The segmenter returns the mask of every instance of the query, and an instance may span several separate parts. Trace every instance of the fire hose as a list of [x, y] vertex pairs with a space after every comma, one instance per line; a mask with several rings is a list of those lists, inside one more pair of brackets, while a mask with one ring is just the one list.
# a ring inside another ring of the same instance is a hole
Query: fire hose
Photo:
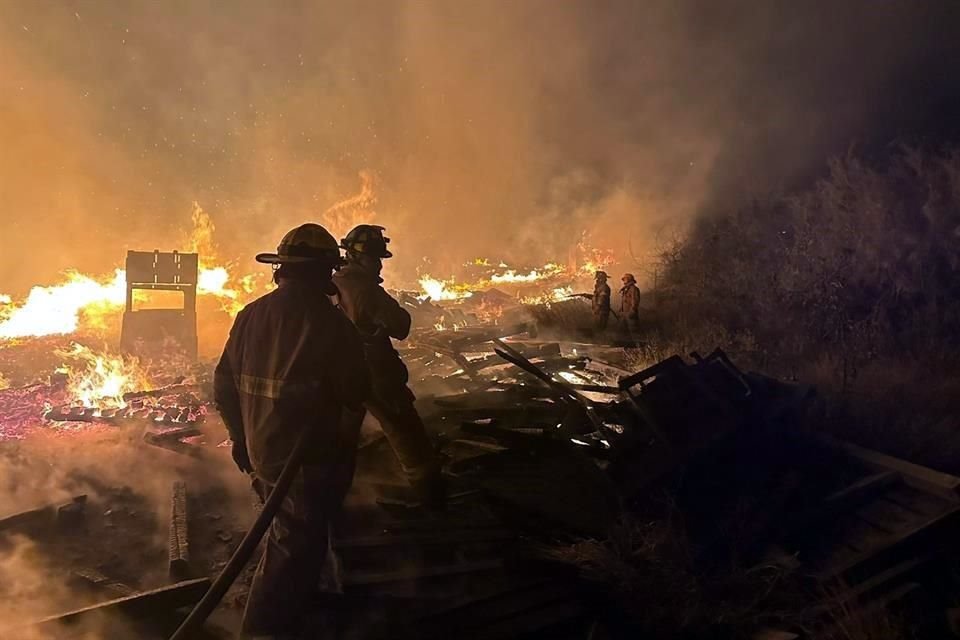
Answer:
[[199, 630], [233, 584], [252, 556], [279, 509], [302, 465], [304, 455], [313, 434], [311, 429], [307, 428], [301, 432], [284, 466], [259, 515], [226, 565], [200, 601], [170, 638], [170, 640], [188, 640]]

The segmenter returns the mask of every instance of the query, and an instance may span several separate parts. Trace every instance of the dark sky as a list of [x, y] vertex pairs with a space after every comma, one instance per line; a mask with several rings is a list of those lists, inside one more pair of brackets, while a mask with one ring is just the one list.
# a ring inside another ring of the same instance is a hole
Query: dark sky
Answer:
[[164, 2], [0, 0], [0, 291], [21, 293], [28, 284], [52, 282], [66, 267], [101, 272], [119, 264], [127, 248], [175, 248], [188, 225], [194, 200], [213, 216], [224, 257], [243, 259], [273, 246], [286, 227], [318, 219], [330, 205], [359, 191], [361, 170], [377, 175], [376, 221], [389, 227], [395, 248], [394, 273], [408, 277], [427, 257], [439, 274], [478, 254], [533, 264], [564, 255], [582, 232], [629, 260], [649, 255], [663, 230], [770, 190], [794, 187], [820, 172], [827, 158], [856, 144], [873, 154], [898, 138], [940, 142], [955, 138], [960, 102], [960, 2], [667, 0], [629, 1], [499, 0], [454, 2], [186, 0]]

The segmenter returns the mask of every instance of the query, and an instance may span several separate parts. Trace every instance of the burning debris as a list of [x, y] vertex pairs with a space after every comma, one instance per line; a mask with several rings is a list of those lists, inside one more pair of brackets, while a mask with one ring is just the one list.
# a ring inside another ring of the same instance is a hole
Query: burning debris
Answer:
[[536, 305], [561, 300], [573, 294], [573, 286], [584, 281], [593, 279], [595, 273], [606, 268], [615, 261], [611, 253], [588, 248], [581, 243], [568, 264], [550, 262], [540, 266], [525, 269], [511, 266], [504, 262], [493, 262], [484, 258], [479, 258], [462, 266], [468, 276], [463, 279], [440, 279], [424, 274], [419, 280], [421, 291], [420, 298], [437, 302], [466, 300], [484, 291], [508, 288], [516, 292], [515, 298], [522, 304]]
[[[844, 607], [899, 601], [908, 581], [935, 581], [937, 561], [953, 557], [939, 542], [948, 539], [960, 510], [959, 480], [849, 445], [805, 434], [799, 418], [816, 406], [811, 392], [741, 371], [720, 351], [689, 362], [676, 356], [633, 374], [623, 365], [623, 349], [586, 343], [554, 342], [533, 338], [523, 325], [463, 323], [452, 313], [449, 327], [419, 329], [402, 353], [421, 396], [418, 405], [443, 457], [445, 473], [452, 484], [449, 511], [440, 517], [424, 510], [402, 483], [400, 472], [383, 440], [368, 440], [361, 451], [357, 485], [332, 544], [338, 553], [347, 627], [368, 629], [364, 637], [451, 637], [469, 626], [479, 638], [508, 627], [516, 638], [563, 628], [584, 633], [595, 625], [644, 631], [644, 618], [631, 612], [630, 598], [644, 597], [601, 582], [582, 563], [591, 540], [606, 540], [626, 518], [665, 518], [658, 496], [670, 492], [672, 508], [683, 510], [692, 571], [706, 576], [734, 554], [740, 561], [775, 568], [783, 585], [813, 577], [825, 589], [841, 581], [852, 589]], [[27, 421], [9, 410], [17, 398], [22, 413], [58, 401], [45, 417], [48, 424], [86, 422], [124, 429], [143, 426], [146, 443], [208, 462], [222, 451], [202, 421], [208, 412], [209, 370], [172, 377], [154, 364], [73, 344], [59, 353], [67, 365], [51, 384], [0, 391], [5, 420]], [[199, 518], [178, 480], [170, 500], [168, 571], [180, 579], [198, 547], [193, 532]], [[800, 599], [793, 605], [818, 611], [804, 625], [827, 626], [834, 610]], [[925, 549], [928, 558], [900, 573], [898, 559]], [[147, 610], [133, 609], [123, 614], [143, 625]], [[773, 616], [760, 620], [766, 626], [792, 626]], [[203, 590], [185, 582], [191, 602]], [[720, 487], [712, 479], [724, 469], [729, 479]], [[124, 582], [101, 574], [99, 581], [108, 586]], [[141, 590], [123, 585], [128, 599]]]
[[131, 393], [150, 390], [152, 386], [137, 359], [103, 353], [97, 353], [85, 346], [74, 342], [69, 351], [62, 351], [58, 354], [65, 358], [65, 364], [56, 372], [65, 376], [67, 389], [72, 405], [87, 408], [112, 409], [125, 409], [128, 405], [126, 396]]
[[[604, 555], [591, 541], [612, 540], [627, 521], [669, 521], [662, 496], [683, 513], [689, 590], [698, 592], [720, 566], [746, 562], [746, 571], [775, 572], [786, 585], [812, 581], [824, 590], [841, 583], [852, 589], [843, 605], [868, 608], [901, 601], [907, 585], [941, 579], [935, 565], [955, 558], [941, 543], [952, 535], [960, 509], [960, 480], [804, 432], [799, 417], [815, 406], [814, 398], [803, 390], [739, 370], [721, 350], [689, 361], [675, 356], [634, 373], [626, 365], [628, 350], [599, 342], [591, 306], [574, 289], [606, 262], [583, 261], [522, 269], [478, 259], [464, 281], [423, 279], [420, 292], [398, 292], [395, 297], [414, 318], [414, 328], [401, 353], [420, 397], [417, 407], [434, 439], [451, 489], [449, 510], [442, 516], [429, 512], [403, 484], [403, 475], [383, 439], [364, 439], [356, 491], [332, 543], [343, 561], [335, 580], [349, 604], [344, 614], [372, 637], [449, 637], [464, 632], [466, 619], [477, 637], [528, 637], [563, 629], [583, 634], [595, 626], [649, 633], [649, 620], [634, 613], [648, 595], [623, 591], [623, 584], [599, 584], [583, 554]], [[217, 421], [210, 421], [211, 365], [180, 349], [157, 358], [93, 349], [76, 339], [51, 351], [58, 363], [47, 381], [0, 389], [0, 421], [5, 439], [23, 439], [34, 430], [114, 429], [142, 434], [143, 450], [186, 464], [216, 461], [228, 444]], [[77, 276], [63, 288], [34, 294], [42, 302], [3, 303], [1, 325], [10, 332], [0, 354], [18, 349], [27, 354], [52, 344], [20, 334], [32, 308], [62, 310], [64, 334], [77, 334], [113, 303], [118, 285], [129, 310], [139, 287], [214, 296], [229, 306], [247, 300], [256, 287], [229, 288], [230, 273], [194, 254], [132, 253], [126, 269], [105, 285]], [[169, 503], [169, 550], [165, 574], [179, 580], [194, 572], [196, 512], [179, 478]], [[183, 596], [193, 603], [202, 582], [188, 582], [147, 593], [116, 578], [81, 568], [88, 584], [123, 588], [124, 599], [105, 605], [143, 623], [151, 616], [130, 603]], [[794, 595], [806, 626], [823, 627], [837, 607], [822, 607], [808, 595]], [[196, 209], [197, 248], [209, 247], [213, 230]], [[65, 504], [62, 518], [83, 529], [92, 515]], [[551, 341], [542, 330], [551, 326], [594, 340]], [[10, 519], [43, 528], [51, 508]], [[768, 616], [740, 624], [797, 627], [785, 619]], [[695, 623], [711, 630], [719, 623], [705, 613]], [[927, 552], [900, 572], [904, 556]], [[195, 312], [188, 300], [181, 317], [193, 322]], [[81, 609], [49, 624], [89, 615]], [[713, 479], [721, 473], [730, 481], [720, 488]], [[220, 530], [217, 539], [233, 541], [233, 534]], [[398, 549], [409, 564], [396, 566]], [[816, 543], [803, 532], [818, 530]]]

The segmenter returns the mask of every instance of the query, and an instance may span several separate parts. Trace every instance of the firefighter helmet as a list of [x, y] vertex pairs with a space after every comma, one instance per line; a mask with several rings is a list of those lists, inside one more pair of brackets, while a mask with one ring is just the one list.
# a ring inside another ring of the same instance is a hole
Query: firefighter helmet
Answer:
[[634, 283], [636, 282], [634, 275], [630, 273], [627, 273], [622, 276], [622, 281], [627, 284]]
[[255, 257], [258, 262], [270, 264], [302, 263], [320, 261], [328, 263], [332, 266], [338, 266], [343, 263], [339, 247], [334, 237], [323, 226], [313, 223], [307, 223], [290, 230], [281, 240], [276, 253], [260, 253]]
[[377, 258], [390, 258], [393, 254], [386, 248], [391, 239], [384, 236], [385, 227], [365, 224], [354, 227], [342, 240], [340, 246], [349, 252], [371, 256]]

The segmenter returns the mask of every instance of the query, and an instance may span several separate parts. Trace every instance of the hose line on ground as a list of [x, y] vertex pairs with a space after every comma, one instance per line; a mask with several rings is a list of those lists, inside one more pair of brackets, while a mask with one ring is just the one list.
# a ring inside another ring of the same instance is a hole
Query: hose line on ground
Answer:
[[257, 518], [226, 565], [200, 601], [169, 640], [189, 640], [203, 625], [209, 616], [219, 604], [224, 596], [246, 565], [280, 507], [302, 465], [303, 458], [312, 435], [311, 429], [302, 429], [287, 461]]

